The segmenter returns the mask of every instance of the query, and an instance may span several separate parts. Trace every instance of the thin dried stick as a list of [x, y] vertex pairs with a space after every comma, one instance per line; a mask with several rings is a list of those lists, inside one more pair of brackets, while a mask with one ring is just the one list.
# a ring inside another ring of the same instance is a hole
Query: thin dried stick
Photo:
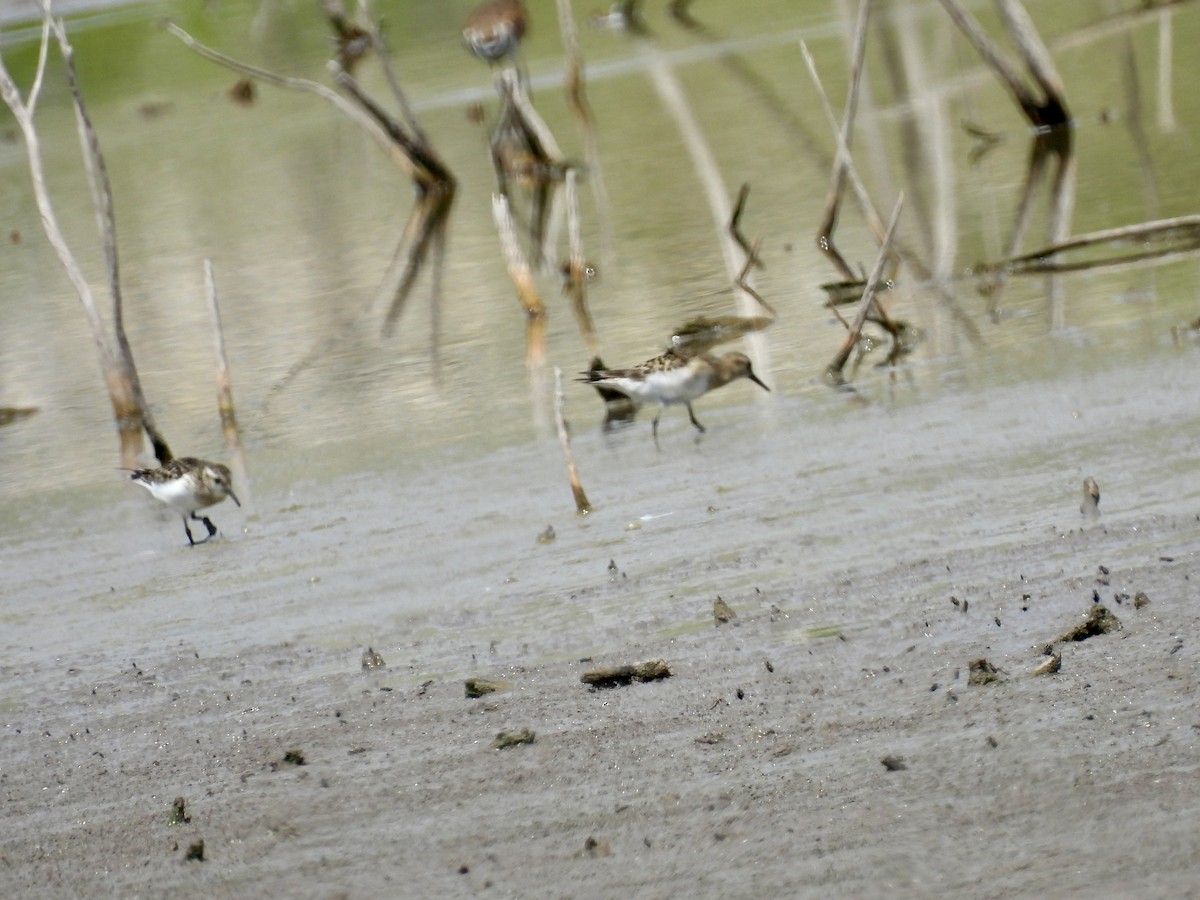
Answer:
[[891, 216], [885, 237], [868, 280], [855, 317], [839, 351], [826, 370], [826, 378], [836, 384], [844, 384], [843, 370], [848, 359], [858, 341], [874, 300], [874, 295], [888, 261], [892, 240], [903, 204], [904, 199], [903, 192], [897, 200]]
[[[747, 266], [752, 265], [761, 269], [766, 266], [758, 256], [756, 250], [746, 238], [741, 229], [741, 220], [749, 194], [750, 186], [747, 181], [741, 186], [729, 224], [728, 229], [730, 234], [747, 255]], [[745, 268], [738, 278], [736, 282], [744, 288]]]
[[123, 304], [113, 198], [106, 165], [97, 136], [86, 109], [77, 79], [73, 49], [68, 42], [62, 20], [56, 20], [54, 27], [64, 62], [69, 87], [72, 95], [81, 147], [104, 251], [112, 305], [113, 329], [120, 363], [128, 380], [144, 428], [160, 464], [165, 464], [173, 458], [167, 441], [158, 428], [144, 394], [130, 344], [124, 327]]
[[179, 39], [186, 47], [207, 59], [241, 74], [281, 88], [314, 94], [332, 104], [378, 143], [401, 168], [412, 177], [416, 176], [416, 168], [372, 117], [328, 87], [312, 81], [284, 76], [238, 61], [202, 44], [173, 22], [168, 21], [164, 25], [165, 29]]
[[1070, 119], [1061, 90], [1061, 85], [1053, 68], [1048, 52], [1033, 28], [1026, 12], [1013, 0], [999, 0], [1000, 10], [1034, 77], [1047, 96], [1039, 97], [1024, 83], [1016, 69], [986, 34], [978, 23], [958, 0], [940, 0], [951, 18], [1006, 87], [1031, 123], [1037, 125], [1058, 125], [1066, 123]]
[[588, 175], [600, 223], [602, 251], [607, 255], [612, 243], [611, 228], [608, 213], [610, 203], [603, 174], [591, 109], [586, 97], [583, 61], [579, 47], [578, 36], [569, 0], [557, 0], [557, 8], [566, 65], [565, 91], [576, 119], [578, 129], [583, 143]]
[[574, 312], [588, 349], [589, 357], [599, 356], [600, 349], [593, 320], [587, 305], [586, 290], [586, 267], [577, 201], [577, 170], [573, 167], [567, 170], [565, 188], [567, 224], [568, 230], [569, 258], [567, 272], [567, 288], [571, 298]]
[[838, 133], [838, 151], [826, 199], [824, 213], [817, 232], [817, 244], [821, 251], [828, 256], [843, 278], [851, 280], [856, 276], [833, 244], [833, 234], [836, 224], [850, 157], [849, 153], [865, 58], [865, 40], [871, 0], [860, 0], [853, 41], [852, 58], [852, 76], [840, 129]]
[[223, 433], [238, 490], [243, 506], [250, 503], [250, 491], [245, 459], [244, 445], [241, 439], [232, 392], [232, 382], [226, 354], [214, 274], [211, 260], [205, 258], [204, 263], [205, 286], [213, 332], [217, 402]]
[[545, 370], [545, 343], [546, 309], [538, 294], [534, 279], [521, 248], [507, 198], [501, 194], [493, 194], [492, 203], [494, 220], [497, 228], [509, 275], [515, 288], [526, 317], [526, 365], [532, 374]]
[[[1010, 256], [995, 262], [976, 266], [975, 273], [980, 275], [1003, 270], [1013, 274], [1050, 273], [1083, 270], [1159, 258], [1164, 255], [1190, 251], [1200, 247], [1200, 214], [1140, 223], [1084, 234], [1017, 256]], [[1138, 248], [1119, 257], [1077, 262], [1054, 262], [1054, 257], [1067, 251], [1109, 244], [1133, 244]], [[1149, 242], [1163, 242], [1174, 239], [1180, 246], [1145, 248]]]
[[556, 429], [566, 464], [569, 481], [578, 514], [585, 515], [591, 512], [591, 506], [581, 484], [571, 448], [569, 433], [564, 416], [564, 399], [561, 368], [554, 366], [555, 384], [555, 413]]
[[381, 64], [388, 84], [399, 107], [407, 125], [419, 142], [427, 148], [432, 148], [432, 143], [420, 125], [395, 72], [386, 43], [369, 10], [368, 0], [359, 0], [358, 5], [366, 21], [366, 28]]
[[[853, 161], [849, 148], [842, 139], [842, 132], [824, 89], [813, 58], [805, 42], [801, 40], [800, 47], [829, 125], [838, 142], [838, 156], [844, 156], [845, 175], [852, 189], [859, 208], [878, 243], [882, 244], [886, 229], [870, 197]], [[940, 285], [934, 285], [940, 301], [949, 311], [971, 341], [976, 344], [982, 343], [982, 338], [973, 320], [965, 314], [955, 298]], [[893, 239], [893, 245], [898, 253], [914, 270], [919, 278], [928, 281], [932, 279], [932, 272], [920, 257], [905, 246], [903, 242]], [[895, 326], [885, 317], [878, 302], [875, 307], [881, 312], [882, 323], [892, 334]], [[842, 323], [849, 326], [831, 302], [830, 308]], [[856, 282], [857, 278], [852, 272], [846, 280]]]

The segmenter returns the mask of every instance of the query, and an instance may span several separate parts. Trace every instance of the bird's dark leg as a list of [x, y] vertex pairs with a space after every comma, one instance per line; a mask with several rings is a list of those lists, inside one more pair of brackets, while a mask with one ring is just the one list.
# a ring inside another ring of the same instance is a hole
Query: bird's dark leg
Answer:
[[194, 546], [195, 542], [189, 528], [188, 523], [186, 515], [183, 519], [186, 535], [190, 546]]
[[705, 428], [696, 418], [692, 407], [690, 403], [686, 404], [689, 416], [691, 422], [698, 430], [702, 434], [706, 432]]
[[[217, 534], [217, 529], [208, 517], [204, 516], [199, 516], [194, 511], [191, 515], [191, 520], [202, 522], [205, 526], [208, 532], [207, 536], [201, 543], [205, 542]], [[186, 520], [185, 525], [186, 528]]]
[[664, 407], [661, 405], [659, 406], [652, 424], [652, 434], [656, 449], [657, 450], [661, 451], [661, 447], [659, 443], [658, 434], [658, 426]]

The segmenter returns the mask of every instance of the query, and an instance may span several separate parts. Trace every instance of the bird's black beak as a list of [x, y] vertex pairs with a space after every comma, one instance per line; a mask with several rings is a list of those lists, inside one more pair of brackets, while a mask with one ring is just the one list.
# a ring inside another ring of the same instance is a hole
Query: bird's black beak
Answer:
[[228, 494], [230, 498], [234, 501], [237, 506], [241, 506], [240, 502], [234, 493], [230, 490]]
[[770, 388], [753, 373], [753, 371], [749, 371], [747, 375], [748, 379], [758, 385], [766, 391], [770, 392]]

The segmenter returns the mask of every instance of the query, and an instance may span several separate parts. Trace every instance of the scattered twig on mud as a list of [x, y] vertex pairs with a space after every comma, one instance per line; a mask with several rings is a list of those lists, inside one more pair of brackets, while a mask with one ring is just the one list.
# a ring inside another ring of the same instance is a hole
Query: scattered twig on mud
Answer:
[[561, 369], [557, 365], [554, 369], [555, 381], [555, 415], [556, 429], [566, 465], [571, 489], [578, 514], [585, 515], [591, 511], [591, 506], [581, 484], [571, 448], [569, 433], [564, 415], [564, 400]]
[[643, 682], [671, 677], [672, 673], [667, 663], [660, 659], [635, 664], [596, 669], [585, 672], [581, 677], [581, 682], [588, 684], [595, 688], [607, 688], [630, 684], [635, 680]]

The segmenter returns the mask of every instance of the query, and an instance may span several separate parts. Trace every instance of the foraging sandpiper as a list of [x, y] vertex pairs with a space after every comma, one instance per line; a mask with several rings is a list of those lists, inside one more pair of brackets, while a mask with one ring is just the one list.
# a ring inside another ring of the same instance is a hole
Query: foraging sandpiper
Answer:
[[639, 404], [653, 402], [659, 405], [652, 427], [652, 433], [657, 441], [657, 429], [663, 408], [669, 405], [686, 405], [692, 424], [703, 434], [706, 428], [696, 419], [691, 403], [704, 394], [740, 378], [747, 378], [765, 390], [771, 389], [753, 373], [750, 359], [743, 353], [731, 352], [719, 357], [709, 354], [684, 354], [670, 349], [665, 353], [636, 367], [618, 370], [600, 370], [581, 373], [580, 381], [596, 386], [615, 389]]
[[180, 513], [184, 521], [185, 531], [190, 545], [196, 544], [188, 524], [189, 519], [203, 523], [209, 533], [200, 543], [205, 542], [218, 532], [208, 517], [196, 515], [198, 510], [217, 504], [228, 496], [240, 507], [240, 502], [233, 491], [231, 471], [225, 465], [189, 457], [175, 459], [158, 468], [133, 470], [130, 478], [148, 489], [155, 497]]

